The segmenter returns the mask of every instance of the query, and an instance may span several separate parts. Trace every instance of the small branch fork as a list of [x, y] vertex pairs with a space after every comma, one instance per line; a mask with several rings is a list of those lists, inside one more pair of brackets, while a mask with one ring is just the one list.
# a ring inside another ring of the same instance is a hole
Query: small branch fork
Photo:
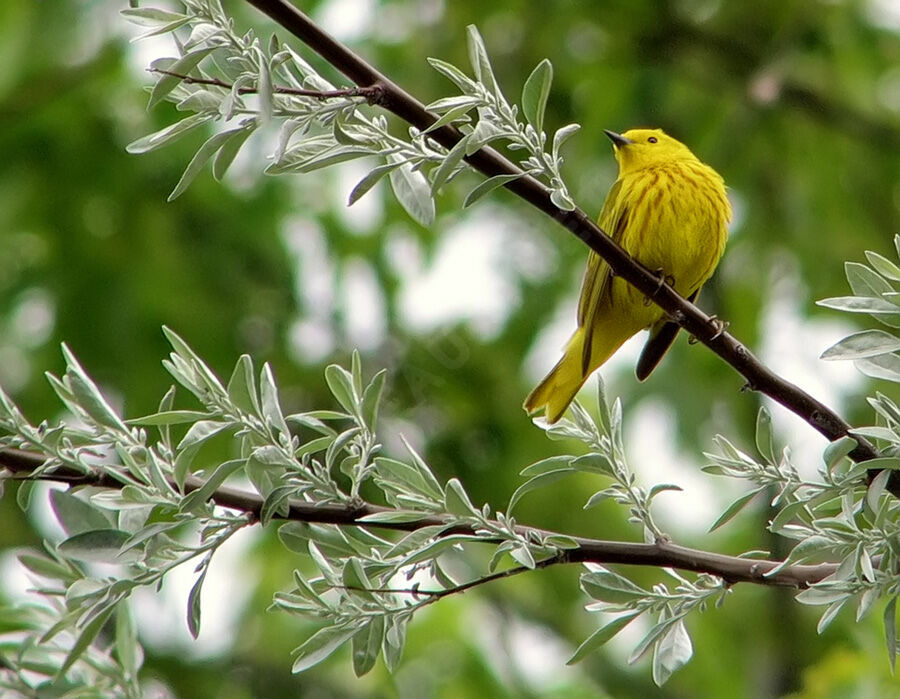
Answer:
[[[849, 435], [850, 425], [834, 411], [797, 386], [780, 377], [763, 364], [719, 323], [681, 296], [669, 284], [660, 284], [660, 278], [633, 259], [581, 210], [564, 211], [551, 202], [549, 189], [532, 177], [525, 175], [504, 184], [506, 188], [558, 222], [603, 258], [613, 271], [646, 295], [691, 335], [721, 357], [746, 379], [746, 386], [768, 396], [802, 418], [830, 441]], [[379, 105], [424, 132], [438, 118], [425, 110], [424, 105], [345, 46], [326, 33], [287, 0], [246, 0], [308, 46], [357, 85], [381, 88], [383, 92]], [[485, 176], [521, 173], [519, 168], [492, 148], [486, 147], [464, 158], [470, 166]], [[429, 132], [429, 136], [445, 148], [452, 148], [463, 136], [455, 127], [447, 125]], [[849, 457], [858, 462], [880, 457], [878, 450], [862, 436], [852, 435], [858, 444]], [[888, 486], [896, 494], [900, 493], [900, 485], [892, 481]]]
[[[618, 564], [673, 568], [718, 576], [731, 584], [746, 582], [764, 585], [803, 588], [820, 581], [837, 570], [837, 563], [787, 566], [771, 575], [766, 575], [780, 565], [779, 561], [757, 560], [706, 552], [663, 541], [650, 544], [611, 541], [581, 537], [568, 537], [576, 543], [577, 548], [562, 550], [555, 556], [538, 563], [539, 568], [560, 564], [583, 563]], [[477, 533], [471, 526], [451, 523], [439, 516], [425, 516], [415, 521], [393, 522], [371, 522], [363, 520], [368, 515], [394, 511], [389, 508], [362, 501], [355, 505], [319, 504], [292, 500], [285, 520], [406, 531], [414, 531], [425, 527], [445, 526], [440, 536]], [[219, 506], [253, 515], [251, 522], [257, 522], [264, 500], [257, 494], [222, 486], [210, 498]], [[74, 486], [92, 486], [120, 488], [122, 484], [105, 474], [85, 474], [69, 467], [61, 466], [51, 472], [42, 474], [40, 480], [54, 480]], [[31, 473], [45, 462], [41, 455], [17, 449], [0, 449], [0, 466], [22, 480], [28, 480]], [[445, 591], [430, 592], [418, 591], [420, 595], [444, 595], [467, 590], [477, 585], [525, 572], [527, 568], [512, 568]], [[557, 532], [518, 525], [517, 531], [525, 536], [535, 533], [542, 537], [560, 536]], [[186, 494], [199, 489], [205, 484], [202, 479], [188, 475], [183, 489]], [[482, 539], [483, 543], [500, 543], [500, 540]]]

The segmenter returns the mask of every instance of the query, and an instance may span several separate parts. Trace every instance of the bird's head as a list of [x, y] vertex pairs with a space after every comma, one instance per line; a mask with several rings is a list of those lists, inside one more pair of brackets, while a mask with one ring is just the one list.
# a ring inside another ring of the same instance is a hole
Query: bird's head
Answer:
[[621, 174], [651, 166], [658, 165], [678, 160], [696, 160], [696, 156], [683, 144], [665, 133], [660, 129], [632, 129], [620, 134], [608, 130], [604, 131], [613, 143], [615, 156], [619, 165]]

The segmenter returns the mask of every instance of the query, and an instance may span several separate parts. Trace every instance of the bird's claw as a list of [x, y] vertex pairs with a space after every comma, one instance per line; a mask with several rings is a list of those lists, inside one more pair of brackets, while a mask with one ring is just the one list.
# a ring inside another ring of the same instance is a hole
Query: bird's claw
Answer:
[[[716, 315], [714, 315], [709, 317], [707, 322], [715, 329], [715, 333], [709, 338], [710, 342], [716, 339], [722, 335], [730, 325], [730, 322], [719, 320]], [[700, 340], [694, 335], [690, 335], [687, 342], [692, 345], [697, 343]]]
[[654, 274], [657, 278], [657, 287], [650, 296], [645, 296], [643, 300], [643, 305], [647, 306], [651, 305], [652, 301], [651, 299], [667, 284], [674, 287], [675, 280], [672, 275], [666, 275], [664, 268], [660, 267], [654, 271]]
[[709, 317], [709, 323], [715, 330], [715, 334], [710, 339], [710, 341], [714, 340], [721, 336], [731, 324], [729, 322], [720, 320], [715, 314]]

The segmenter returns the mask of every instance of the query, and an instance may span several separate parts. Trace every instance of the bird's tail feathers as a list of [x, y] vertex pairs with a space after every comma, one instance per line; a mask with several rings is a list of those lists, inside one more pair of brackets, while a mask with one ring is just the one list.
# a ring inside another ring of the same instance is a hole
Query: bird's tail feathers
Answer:
[[612, 343], [607, 347], [595, 342], [592, 347], [592, 357], [586, 372], [583, 363], [583, 329], [579, 328], [569, 342], [562, 358], [532, 392], [526, 397], [523, 407], [530, 415], [545, 409], [546, 420], [552, 424], [560, 419], [590, 374], [610, 357], [623, 342]]

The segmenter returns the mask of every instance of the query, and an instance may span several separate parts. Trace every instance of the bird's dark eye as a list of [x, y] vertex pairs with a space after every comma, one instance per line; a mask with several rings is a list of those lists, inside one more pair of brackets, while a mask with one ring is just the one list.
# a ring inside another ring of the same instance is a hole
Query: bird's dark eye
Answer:
[[657, 143], [658, 139], [656, 137], [652, 137], [652, 136], [648, 138], [648, 143]]

